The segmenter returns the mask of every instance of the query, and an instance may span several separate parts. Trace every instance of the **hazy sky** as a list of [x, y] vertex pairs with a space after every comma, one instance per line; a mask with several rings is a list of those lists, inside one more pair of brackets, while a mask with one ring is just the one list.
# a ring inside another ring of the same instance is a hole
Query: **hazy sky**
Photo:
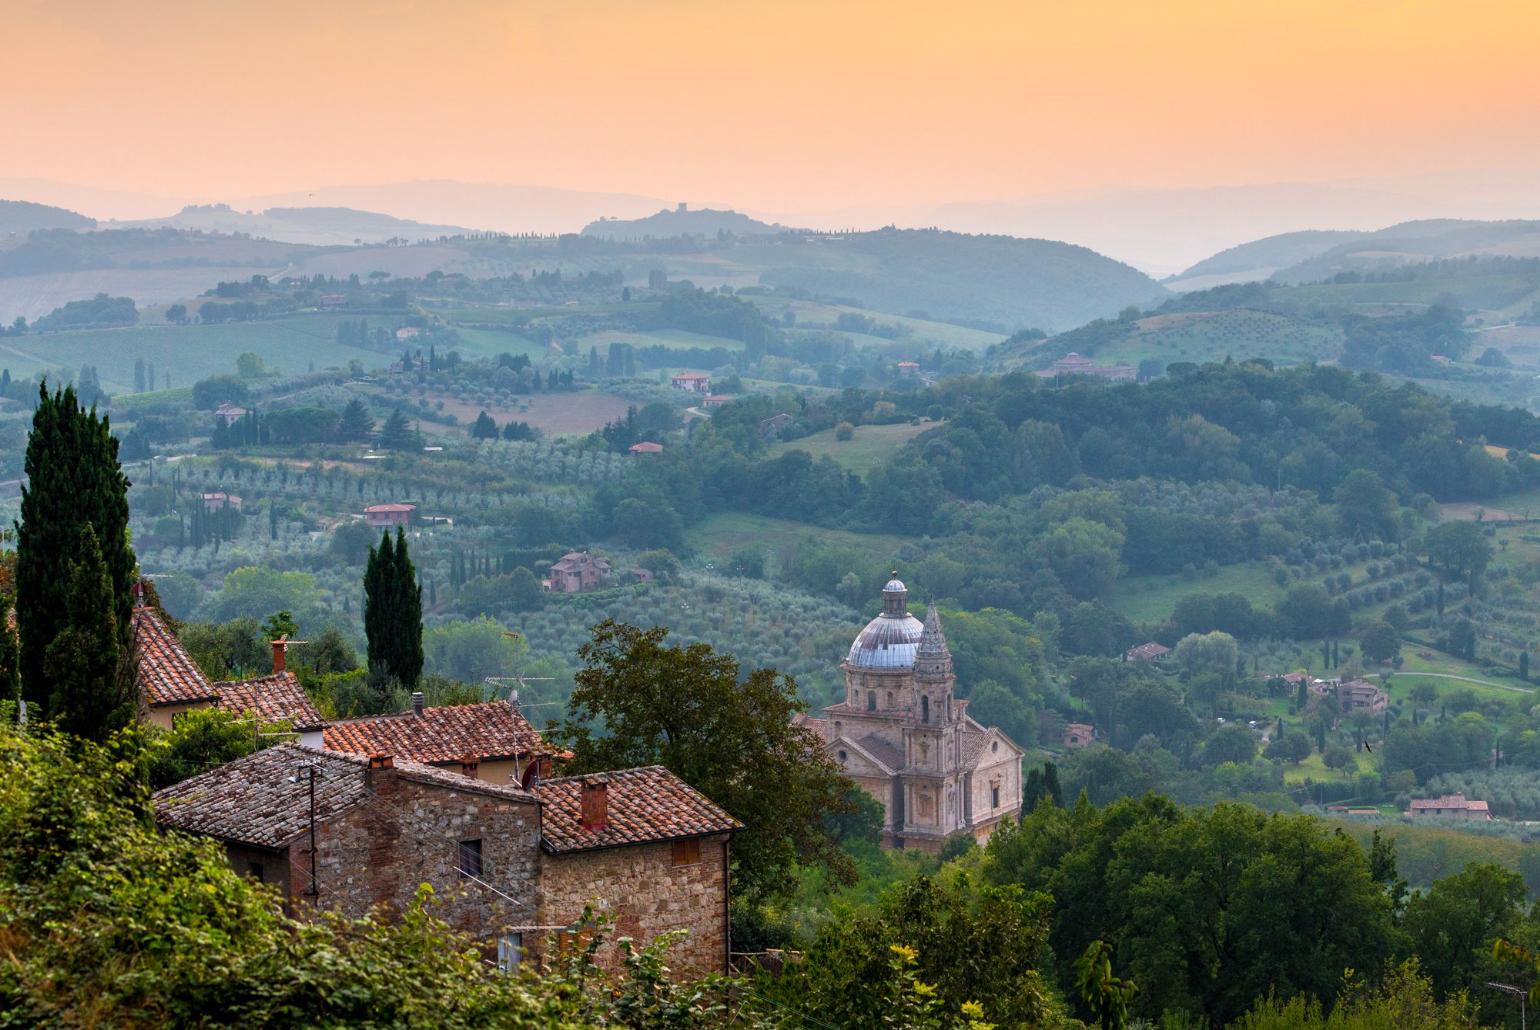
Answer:
[[352, 0], [238, 2], [6, 0], [0, 6], [0, 177], [37, 177], [166, 196], [239, 197], [325, 185], [439, 178], [625, 191], [777, 211], [1021, 198], [1068, 191], [1338, 179], [1484, 167], [1540, 168], [1540, 5], [1502, 0], [1294, 0], [1290, 2], [1131, 0], [935, 4], [782, 0], [559, 0], [503, 3]]

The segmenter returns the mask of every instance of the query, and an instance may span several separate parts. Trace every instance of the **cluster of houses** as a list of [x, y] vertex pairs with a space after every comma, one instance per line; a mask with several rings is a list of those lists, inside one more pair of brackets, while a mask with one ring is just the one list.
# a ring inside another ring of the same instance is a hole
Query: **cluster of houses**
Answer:
[[1097, 365], [1091, 359], [1074, 352], [1071, 352], [1048, 367], [1036, 371], [1035, 375], [1041, 378], [1051, 379], [1070, 376], [1082, 376], [1098, 378], [1110, 381], [1135, 381], [1137, 377], [1137, 369], [1133, 366], [1125, 364]]
[[1389, 703], [1389, 695], [1383, 688], [1362, 678], [1344, 680], [1340, 677], [1316, 678], [1304, 673], [1294, 672], [1279, 677], [1295, 690], [1303, 684], [1307, 691], [1307, 701], [1311, 706], [1323, 699], [1335, 699], [1338, 716], [1348, 716], [1358, 712], [1363, 712], [1376, 715], [1384, 713]]
[[[507, 967], [563, 946], [564, 937], [587, 932], [581, 921], [586, 907], [613, 920], [613, 934], [644, 940], [671, 930], [688, 931], [670, 955], [673, 968], [693, 972], [722, 971], [728, 963], [729, 842], [742, 827], [732, 816], [661, 766], [625, 769], [581, 776], [558, 776], [568, 754], [545, 742], [514, 701], [428, 707], [419, 693], [405, 712], [359, 719], [325, 720], [286, 665], [287, 640], [274, 640], [272, 673], [245, 681], [211, 682], [197, 667], [158, 608], [139, 604], [132, 613], [137, 676], [148, 721], [167, 728], [189, 709], [221, 708], [292, 732], [292, 738], [154, 793], [156, 820], [163, 828], [199, 834], [219, 840], [236, 870], [276, 888], [289, 911], [326, 910], [357, 918], [372, 910], [403, 912], [424, 882], [435, 890], [439, 915]], [[620, 960], [612, 943], [597, 956], [603, 965]]]

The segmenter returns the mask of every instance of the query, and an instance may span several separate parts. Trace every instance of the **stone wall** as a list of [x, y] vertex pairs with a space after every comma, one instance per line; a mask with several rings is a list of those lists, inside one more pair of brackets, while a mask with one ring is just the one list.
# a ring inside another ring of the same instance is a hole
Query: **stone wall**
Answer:
[[599, 954], [601, 964], [616, 965], [620, 955], [613, 938], [628, 936], [642, 942], [668, 930], [685, 929], [689, 934], [670, 951], [670, 966], [692, 972], [725, 971], [727, 958], [727, 895], [726, 860], [728, 836], [699, 838], [698, 861], [676, 865], [673, 842], [544, 855], [539, 923], [562, 926], [577, 921], [587, 904], [613, 918], [612, 937]]
[[[317, 827], [316, 905], [357, 917], [376, 905], [396, 914], [409, 907], [420, 884], [431, 884], [439, 903], [433, 912], [459, 930], [491, 944], [509, 927], [534, 924], [540, 874], [538, 805], [490, 795], [418, 783], [387, 769], [369, 771], [372, 799]], [[289, 850], [289, 881], [295, 901], [309, 902], [309, 844], [307, 836], [294, 841]], [[459, 874], [460, 843], [480, 840], [482, 872], [479, 877], [506, 898]]]

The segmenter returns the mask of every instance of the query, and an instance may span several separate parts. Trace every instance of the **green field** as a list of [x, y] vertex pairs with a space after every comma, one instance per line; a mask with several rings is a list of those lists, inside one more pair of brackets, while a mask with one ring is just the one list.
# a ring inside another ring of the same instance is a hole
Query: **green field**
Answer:
[[[775, 321], [780, 321], [787, 310], [792, 311], [797, 329], [833, 324], [842, 313], [856, 314], [868, 317], [880, 324], [904, 326], [911, 331], [913, 341], [979, 351], [1000, 342], [1004, 338], [1001, 334], [951, 324], [847, 306], [775, 297], [749, 297], [743, 299], [751, 300]], [[847, 336], [886, 345], [893, 345], [896, 341], [846, 332]]]
[[0, 340], [0, 367], [10, 368], [13, 379], [66, 368], [72, 377], [84, 363], [95, 365], [104, 388], [116, 394], [133, 390], [135, 361], [139, 359], [154, 365], [161, 385], [169, 371], [172, 387], [184, 387], [214, 374], [234, 374], [237, 355], [247, 351], [258, 353], [267, 365], [285, 374], [302, 374], [311, 368], [344, 367], [357, 358], [367, 369], [388, 365], [391, 355], [336, 343], [336, 326], [346, 315], [316, 314], [267, 321], [213, 325], [141, 325], [124, 328], [35, 333]]
[[1099, 362], [1136, 364], [1146, 358], [1155, 358], [1169, 363], [1177, 361], [1209, 362], [1262, 356], [1284, 365], [1334, 358], [1341, 347], [1342, 334], [1339, 329], [1316, 326], [1282, 315], [1245, 309], [1154, 316], [1138, 321], [1138, 330], [1123, 340], [1096, 351]]
[[1210, 594], [1237, 593], [1245, 595], [1255, 608], [1268, 608], [1284, 595], [1285, 589], [1278, 586], [1270, 569], [1260, 561], [1220, 567], [1214, 575], [1188, 578], [1180, 574], [1135, 576], [1119, 579], [1107, 601], [1110, 607], [1136, 623], [1160, 622], [1166, 619], [1182, 596], [1198, 593]]
[[805, 523], [740, 513], [724, 513], [710, 516], [688, 531], [686, 542], [706, 560], [719, 564], [737, 551], [756, 546], [773, 556], [780, 556], [811, 537], [825, 543], [865, 550], [873, 567], [885, 567], [892, 563], [897, 552], [906, 541], [904, 537], [887, 534], [864, 534], [812, 526]]
[[865, 425], [856, 427], [853, 438], [847, 441], [836, 440], [834, 429], [821, 431], [802, 438], [778, 444], [771, 451], [773, 456], [795, 450], [806, 451], [816, 459], [829, 457], [848, 470], [864, 476], [890, 461], [908, 441], [921, 433], [936, 427], [939, 423], [926, 420], [919, 424]]
[[742, 351], [745, 345], [739, 340], [675, 329], [642, 331], [620, 330], [606, 330], [579, 337], [569, 342], [564, 346], [577, 353], [586, 353], [590, 347], [598, 347], [602, 357], [611, 342], [626, 343], [638, 348], [661, 346], [670, 349], [709, 349], [720, 348], [731, 351]]

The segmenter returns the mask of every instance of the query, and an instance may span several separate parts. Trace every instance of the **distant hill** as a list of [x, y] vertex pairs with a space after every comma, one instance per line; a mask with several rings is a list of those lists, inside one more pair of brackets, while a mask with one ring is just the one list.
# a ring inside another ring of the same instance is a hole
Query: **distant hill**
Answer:
[[0, 246], [5, 245], [7, 238], [13, 234], [20, 238], [33, 231], [43, 229], [86, 229], [95, 228], [95, 220], [66, 209], [24, 201], [0, 200]]
[[750, 244], [737, 250], [762, 250], [766, 259], [775, 262], [759, 276], [763, 284], [804, 290], [813, 294], [854, 298], [868, 308], [968, 325], [992, 325], [1008, 331], [1032, 326], [1054, 332], [1114, 314], [1128, 305], [1154, 306], [1170, 296], [1166, 289], [1140, 271], [1084, 247], [1052, 241], [992, 235], [970, 235], [945, 231], [888, 229], [833, 237], [775, 237], [780, 246]]
[[174, 229], [232, 234], [243, 233], [277, 242], [325, 246], [381, 243], [396, 239], [412, 241], [467, 234], [473, 231], [459, 226], [426, 224], [385, 214], [342, 207], [272, 207], [258, 213], [237, 211], [227, 204], [191, 205], [167, 218], [111, 223], [115, 228]]
[[675, 209], [665, 209], [646, 217], [635, 219], [617, 219], [603, 218], [585, 225], [582, 235], [615, 240], [641, 240], [649, 238], [692, 237], [716, 237], [724, 232], [742, 236], [773, 234], [783, 231], [785, 227], [762, 222], [736, 211], [707, 209], [691, 210], [682, 205]]
[[1334, 247], [1361, 239], [1368, 233], [1352, 231], [1307, 230], [1270, 236], [1229, 248], [1193, 265], [1164, 283], [1168, 288], [1179, 291], [1210, 288], [1230, 283], [1265, 280], [1282, 270], [1316, 257]]

